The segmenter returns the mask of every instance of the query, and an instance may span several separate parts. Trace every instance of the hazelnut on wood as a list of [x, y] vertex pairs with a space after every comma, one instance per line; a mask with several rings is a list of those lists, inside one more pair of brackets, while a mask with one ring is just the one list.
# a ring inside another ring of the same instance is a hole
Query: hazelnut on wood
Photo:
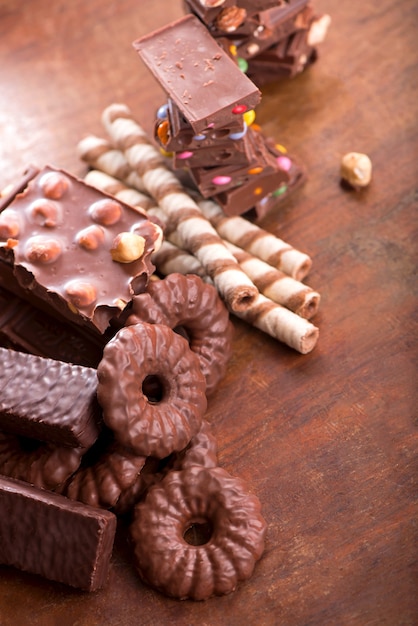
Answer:
[[351, 152], [344, 155], [341, 162], [341, 167], [340, 171], [342, 179], [350, 184], [352, 187], [357, 188], [365, 187], [370, 183], [372, 174], [372, 164], [370, 158], [365, 154], [355, 152]]

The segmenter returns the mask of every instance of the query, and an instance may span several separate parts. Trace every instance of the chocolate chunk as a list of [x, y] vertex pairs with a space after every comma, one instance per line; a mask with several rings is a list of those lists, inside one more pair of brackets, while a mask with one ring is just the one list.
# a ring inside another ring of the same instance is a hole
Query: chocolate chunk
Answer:
[[216, 42], [202, 23], [194, 15], [190, 14], [134, 42], [134, 47], [144, 62], [169, 96], [179, 108], [192, 127], [196, 134], [210, 127], [221, 128], [228, 125], [234, 116], [241, 115], [246, 111], [254, 108], [260, 101], [260, 92]]
[[66, 321], [50, 315], [44, 311], [32, 306], [21, 298], [0, 286], [0, 346], [23, 352], [79, 365], [96, 368], [102, 357], [103, 349], [106, 342], [104, 336], [89, 333], [80, 326], [72, 325]]
[[96, 398], [97, 378], [95, 370], [54, 360], [0, 348], [0, 428], [4, 431], [56, 444], [72, 447], [90, 447], [98, 437], [101, 413]]
[[[22, 193], [18, 194], [0, 215], [2, 226], [0, 233], [0, 284], [14, 291], [13, 283], [20, 288], [24, 296], [44, 303], [48, 310], [55, 310], [74, 323], [84, 325], [94, 332], [104, 333], [113, 319], [118, 317], [133, 295], [142, 291], [154, 269], [151, 259], [155, 244], [160, 236], [160, 230], [148, 220], [146, 215], [88, 185], [64, 171], [46, 167], [30, 181]], [[111, 250], [116, 238], [123, 233], [133, 233], [144, 239], [143, 255], [129, 262], [118, 262], [112, 259]]]
[[94, 508], [47, 491], [39, 489], [24, 482], [0, 476], [0, 563], [87, 591], [97, 590], [106, 583], [116, 527], [116, 517], [111, 512]]
[[[246, 137], [249, 160], [245, 166], [223, 165], [209, 167], [191, 168], [190, 173], [201, 194], [205, 197], [210, 197], [244, 185], [253, 185], [255, 194], [251, 206], [264, 195], [275, 190], [281, 182], [287, 182], [287, 173], [277, 167], [276, 159], [271, 154], [266, 145], [266, 140], [262, 133], [254, 131], [249, 127]], [[268, 185], [266, 176], [276, 176]]]

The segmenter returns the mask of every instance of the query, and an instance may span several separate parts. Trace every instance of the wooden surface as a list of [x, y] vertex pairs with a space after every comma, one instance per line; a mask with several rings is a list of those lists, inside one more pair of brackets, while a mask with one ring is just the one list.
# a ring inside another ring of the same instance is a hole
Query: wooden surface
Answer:
[[[295, 80], [266, 87], [256, 117], [262, 128], [306, 164], [309, 178], [305, 186], [264, 221], [262, 225], [313, 257], [313, 268], [307, 282], [322, 294], [321, 311], [314, 320], [320, 329], [320, 342], [311, 354], [302, 356], [237, 320], [234, 353], [227, 376], [211, 400], [207, 416], [218, 438], [220, 464], [234, 475], [244, 477], [261, 500], [268, 527], [266, 550], [252, 578], [231, 595], [200, 603], [172, 601], [143, 586], [134, 571], [123, 531], [119, 534], [107, 589], [89, 596], [5, 567], [0, 568], [0, 624], [62, 626], [169, 624], [321, 626], [325, 625], [410, 626], [418, 623], [417, 510], [417, 296], [416, 270], [418, 153], [417, 119], [418, 7], [415, 0], [350, 2], [315, 0], [316, 8], [332, 15], [332, 25], [317, 63]], [[182, 1], [82, 0], [0, 0], [0, 186], [13, 182], [29, 162], [40, 166], [50, 163], [82, 176], [87, 171], [76, 155], [75, 145], [87, 132], [103, 135], [100, 114], [112, 102], [126, 102], [146, 129], [152, 128], [153, 113], [164, 96], [130, 45], [134, 39], [182, 15]], [[345, 191], [339, 184], [340, 156], [351, 150], [369, 153], [375, 168], [372, 186], [360, 193]]]

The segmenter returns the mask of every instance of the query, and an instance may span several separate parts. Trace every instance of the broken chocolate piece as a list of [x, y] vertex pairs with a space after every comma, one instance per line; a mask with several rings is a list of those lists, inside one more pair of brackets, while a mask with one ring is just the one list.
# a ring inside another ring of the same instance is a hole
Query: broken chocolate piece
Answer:
[[113, 513], [70, 500], [60, 495], [34, 487], [24, 482], [0, 476], [0, 563], [87, 591], [95, 591], [104, 585], [108, 576], [109, 566], [116, 528], [116, 518]]
[[261, 95], [259, 91], [216, 42], [202, 23], [194, 15], [190, 14], [134, 42], [133, 45], [144, 62], [169, 96], [179, 108], [192, 127], [196, 134], [210, 127], [221, 128], [228, 125], [233, 117], [254, 108], [259, 103]]
[[96, 368], [102, 357], [104, 346], [106, 342], [104, 336], [86, 332], [83, 328], [69, 323], [32, 306], [21, 298], [0, 286], [0, 346], [36, 355], [87, 367]]
[[82, 448], [91, 446], [98, 437], [101, 414], [96, 397], [97, 379], [96, 370], [54, 360], [0, 348], [0, 428], [4, 431], [59, 445]]
[[[86, 326], [95, 332], [105, 333], [112, 319], [116, 319], [134, 294], [141, 292], [145, 287], [149, 276], [155, 269], [151, 261], [151, 255], [160, 237], [160, 230], [148, 220], [146, 215], [88, 185], [64, 171], [46, 167], [30, 181], [24, 191], [16, 196], [2, 213], [4, 237], [0, 234], [0, 284], [15, 292], [14, 284], [29, 299], [36, 298], [74, 323]], [[145, 238], [145, 247], [143, 255], [134, 261], [121, 263], [113, 260], [110, 251], [117, 236], [124, 232], [130, 232]], [[8, 224], [14, 230], [13, 238], [6, 234]]]

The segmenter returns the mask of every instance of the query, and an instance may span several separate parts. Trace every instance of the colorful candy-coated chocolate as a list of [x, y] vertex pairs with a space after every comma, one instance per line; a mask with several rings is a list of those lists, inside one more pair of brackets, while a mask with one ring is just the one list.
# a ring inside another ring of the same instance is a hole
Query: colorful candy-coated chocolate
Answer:
[[168, 106], [169, 105], [165, 104], [158, 109], [157, 114], [157, 118], [160, 119], [164, 120], [167, 119], [168, 115]]
[[245, 73], [248, 69], [248, 63], [244, 58], [240, 57], [237, 58], [237, 63], [240, 70]]
[[244, 123], [244, 126], [243, 131], [229, 134], [229, 138], [232, 140], [239, 140], [243, 138], [246, 135], [247, 131], [247, 124]]
[[193, 151], [183, 151], [185, 152], [177, 153], [177, 155], [176, 155], [178, 159], [187, 159], [193, 156]]
[[248, 108], [246, 105], [242, 104], [238, 104], [232, 109], [232, 113], [235, 114], [242, 114], [246, 112]]
[[255, 119], [256, 115], [254, 110], [250, 110], [245, 113], [244, 113], [243, 117], [244, 121], [247, 125], [247, 126], [251, 126], [253, 123]]
[[229, 176], [224, 176], [220, 175], [218, 176], [217, 176], [212, 179], [212, 183], [216, 185], [223, 185], [228, 184], [231, 182], [232, 178]]
[[279, 167], [281, 169], [286, 172], [290, 170], [292, 165], [292, 161], [286, 156], [278, 156], [276, 160]]

